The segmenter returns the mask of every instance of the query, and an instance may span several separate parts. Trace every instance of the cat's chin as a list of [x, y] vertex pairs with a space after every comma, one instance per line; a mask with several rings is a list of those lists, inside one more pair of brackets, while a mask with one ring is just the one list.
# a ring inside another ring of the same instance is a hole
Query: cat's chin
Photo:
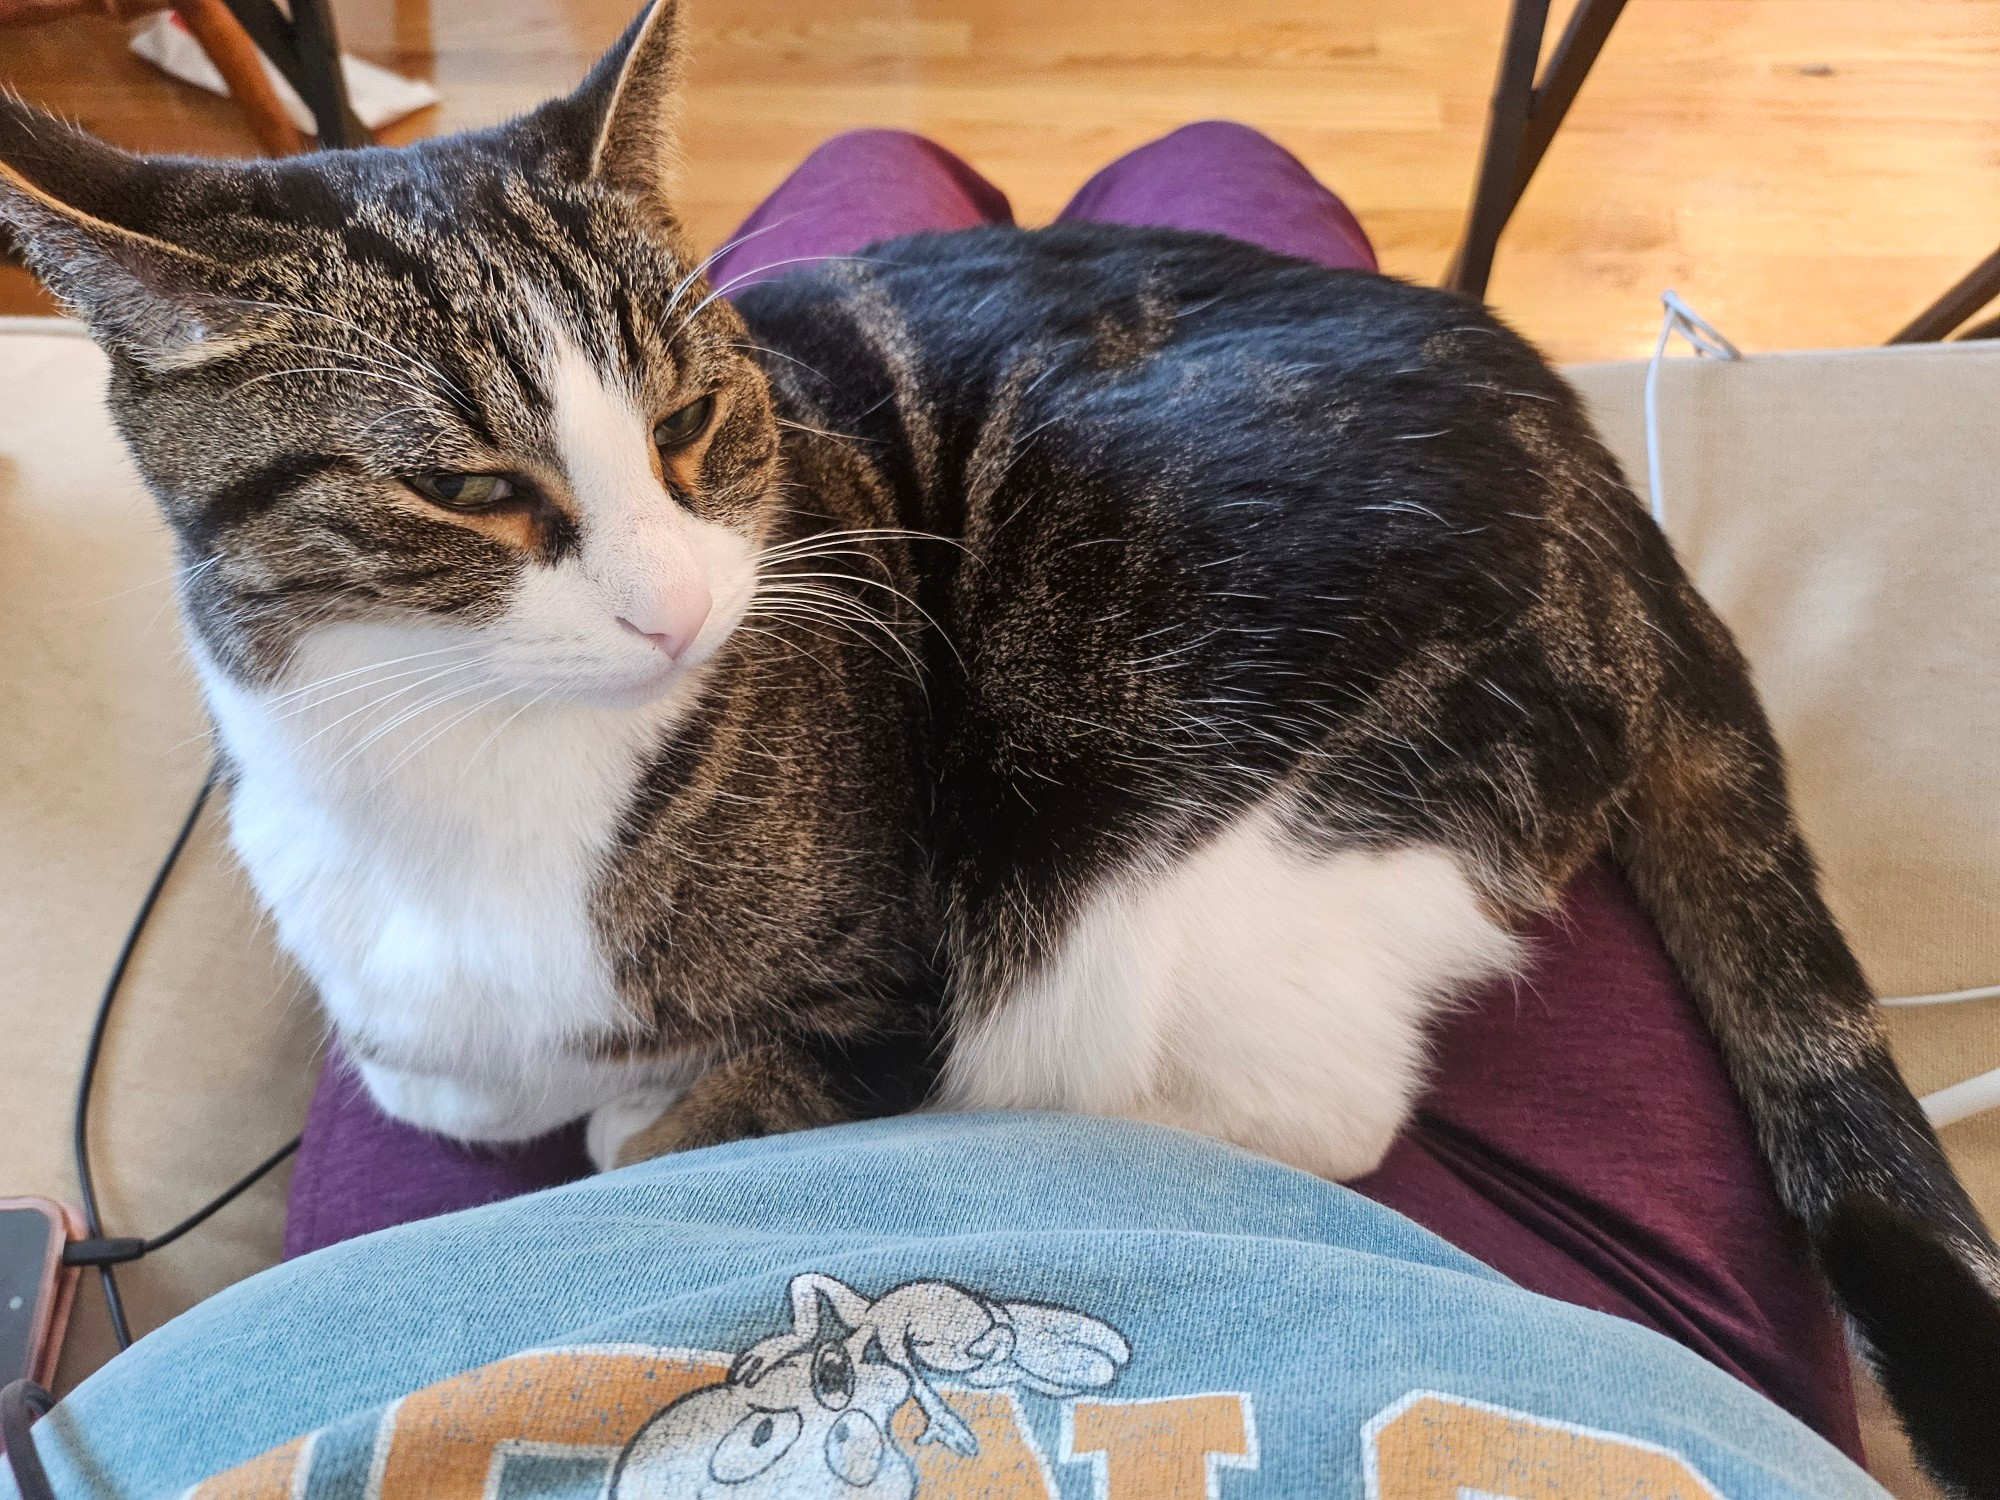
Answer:
[[700, 665], [664, 661], [659, 668], [643, 675], [594, 683], [587, 680], [572, 680], [561, 683], [550, 694], [551, 699], [559, 697], [576, 705], [611, 710], [640, 710], [665, 703], [690, 691], [700, 674]]

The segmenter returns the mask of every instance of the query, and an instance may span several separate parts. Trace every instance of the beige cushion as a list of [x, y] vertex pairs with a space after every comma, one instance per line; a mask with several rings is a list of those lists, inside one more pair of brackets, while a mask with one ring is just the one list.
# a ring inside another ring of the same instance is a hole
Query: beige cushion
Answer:
[[[120, 940], [209, 762], [205, 720], [183, 652], [169, 588], [175, 563], [168, 535], [123, 454], [104, 407], [105, 360], [71, 323], [0, 319], [0, 658], [0, 974], [0, 1139], [7, 1142], [0, 1191], [76, 1199], [69, 1144], [69, 1105], [95, 1004]], [[320, 1029], [298, 982], [258, 928], [247, 891], [216, 842], [219, 823], [212, 810], [165, 895], [112, 1019], [94, 1111], [94, 1156], [107, 1233], [153, 1236], [200, 1206], [299, 1129]], [[278, 1257], [287, 1173], [282, 1171], [180, 1243], [119, 1273], [135, 1331], [146, 1329]], [[87, 1276], [59, 1380], [65, 1386], [106, 1357], [111, 1345], [93, 1275]]]

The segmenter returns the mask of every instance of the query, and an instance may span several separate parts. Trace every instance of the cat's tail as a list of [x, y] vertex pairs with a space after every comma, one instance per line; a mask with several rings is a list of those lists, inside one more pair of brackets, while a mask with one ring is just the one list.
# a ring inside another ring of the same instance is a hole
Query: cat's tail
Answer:
[[1817, 1257], [1925, 1467], [1952, 1495], [2000, 1498], [2000, 1255], [1889, 1054], [1872, 995], [1820, 892], [1813, 862], [1790, 812], [1781, 758], [1736, 650], [1699, 602], [1689, 600], [1713, 655], [1674, 664], [1656, 739], [1615, 823], [1614, 848], [1719, 1042], [1785, 1206], [1804, 1223]]

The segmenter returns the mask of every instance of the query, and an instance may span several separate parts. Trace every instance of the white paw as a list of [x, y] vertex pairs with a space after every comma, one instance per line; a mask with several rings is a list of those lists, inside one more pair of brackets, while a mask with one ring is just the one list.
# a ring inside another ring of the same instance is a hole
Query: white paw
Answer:
[[483, 1088], [436, 1075], [408, 1073], [360, 1061], [355, 1067], [373, 1099], [386, 1114], [422, 1129], [463, 1141], [504, 1142], [527, 1140], [550, 1131], [583, 1113], [583, 1108], [547, 1090], [533, 1092]]
[[598, 1171], [611, 1171], [618, 1165], [618, 1154], [632, 1137], [660, 1118], [682, 1093], [680, 1086], [652, 1085], [622, 1095], [593, 1110], [586, 1127], [586, 1151]]

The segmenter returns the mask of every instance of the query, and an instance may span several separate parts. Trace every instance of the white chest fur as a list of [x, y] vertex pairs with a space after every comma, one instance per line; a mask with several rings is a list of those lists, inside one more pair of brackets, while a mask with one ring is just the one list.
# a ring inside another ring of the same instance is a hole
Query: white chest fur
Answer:
[[1129, 878], [1094, 897], [1052, 963], [1006, 997], [992, 1015], [955, 1038], [946, 1068], [945, 1101], [960, 1108], [1048, 1108], [1149, 1118], [1227, 1139], [1322, 1175], [1344, 1180], [1374, 1168], [1407, 1118], [1422, 1083], [1426, 1022], [1452, 997], [1515, 966], [1518, 946], [1484, 911], [1456, 857], [1440, 848], [1306, 854], [1286, 839], [1268, 810], [1247, 816], [1162, 874]]
[[232, 803], [232, 839], [288, 950], [309, 974], [334, 1025], [377, 1060], [361, 1069], [377, 1099], [394, 1114], [459, 1137], [502, 1139], [534, 1135], [634, 1086], [634, 1067], [583, 1062], [566, 1051], [577, 1040], [620, 1028], [625, 1016], [591, 918], [591, 901], [646, 748], [666, 731], [669, 711], [535, 706], [500, 701], [452, 651], [385, 667], [365, 666], [411, 655], [351, 631], [310, 643], [294, 679], [325, 686], [293, 695], [249, 693], [201, 663], [217, 725], [240, 771]]

